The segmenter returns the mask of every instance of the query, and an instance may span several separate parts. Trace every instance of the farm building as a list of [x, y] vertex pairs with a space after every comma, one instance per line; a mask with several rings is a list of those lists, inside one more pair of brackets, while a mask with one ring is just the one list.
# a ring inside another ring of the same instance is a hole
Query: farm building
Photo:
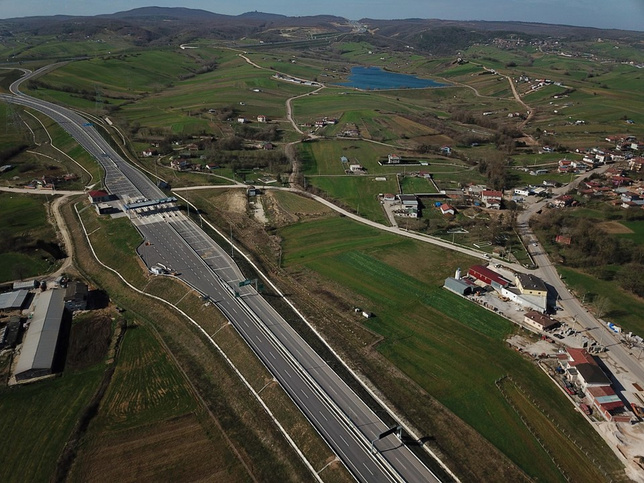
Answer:
[[455, 214], [455, 210], [451, 205], [447, 204], [442, 204], [439, 208], [441, 212], [441, 214], [446, 215], [453, 215]]
[[402, 195], [398, 195], [398, 198], [404, 206], [405, 206], [409, 207], [418, 209], [419, 203], [417, 197], [414, 195], [404, 194], [400, 194]]
[[506, 287], [510, 285], [510, 281], [503, 277], [499, 274], [488, 268], [480, 265], [476, 265], [471, 267], [468, 271], [468, 275], [486, 284], [491, 285], [495, 288], [500, 287]]
[[445, 279], [444, 288], [445, 288], [460, 295], [470, 295], [473, 291], [473, 287], [472, 283], [467, 281], [463, 279], [458, 279], [453, 277], [449, 277]]
[[48, 375], [52, 373], [65, 306], [64, 302], [65, 290], [55, 289], [40, 293], [35, 303], [35, 309], [23, 343], [19, 358], [15, 367], [14, 374], [17, 381], [25, 380]]
[[20, 310], [22, 308], [29, 293], [29, 291], [25, 289], [14, 291], [0, 294], [0, 311]]
[[69, 283], [66, 289], [64, 300], [66, 308], [73, 312], [87, 309], [88, 291], [88, 286], [81, 282], [77, 281], [75, 282]]
[[555, 319], [541, 313], [534, 311], [530, 311], [524, 315], [524, 322], [530, 326], [540, 331], [544, 331], [556, 326], [559, 322]]
[[20, 290], [31, 290], [35, 288], [38, 288], [40, 284], [38, 280], [29, 280], [27, 281], [13, 282], [12, 289], [13, 291]]
[[518, 273], [515, 278], [515, 282], [522, 295], [531, 295], [541, 297], [546, 297], [548, 292], [546, 285], [540, 278], [530, 274]]
[[591, 400], [595, 408], [609, 421], [613, 420], [616, 412], [623, 412], [624, 404], [620, 398], [616, 394], [611, 386], [599, 386], [597, 387], [588, 387], [586, 393]]
[[547, 309], [547, 297], [545, 296], [528, 295], [522, 294], [518, 288], [514, 287], [501, 287], [500, 291], [501, 295], [529, 310], [533, 310], [539, 312], [545, 312]]
[[93, 204], [104, 203], [112, 200], [111, 195], [105, 191], [101, 190], [93, 190], [88, 193], [89, 200]]

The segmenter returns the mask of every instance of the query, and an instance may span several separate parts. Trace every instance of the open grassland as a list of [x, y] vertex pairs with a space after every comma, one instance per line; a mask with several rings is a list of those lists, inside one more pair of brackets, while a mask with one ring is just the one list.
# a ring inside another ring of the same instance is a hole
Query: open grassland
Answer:
[[127, 217], [115, 219], [108, 217], [97, 217], [95, 211], [88, 201], [83, 201], [78, 206], [86, 230], [89, 235], [98, 257], [105, 262], [109, 262], [109, 265], [130, 281], [136, 284], [142, 284], [146, 282], [147, 278], [142, 265], [136, 253], [136, 249], [144, 240]]
[[193, 124], [192, 131], [208, 130], [208, 122], [212, 122], [212, 117], [207, 111], [211, 109], [232, 108], [235, 116], [244, 116], [252, 120], [261, 114], [273, 120], [285, 117], [285, 102], [287, 98], [310, 91], [312, 89], [274, 79], [272, 71], [256, 69], [237, 56], [222, 59], [222, 63], [212, 72], [201, 74], [193, 78], [176, 83], [173, 87], [123, 108], [118, 115], [147, 126], [162, 127], [171, 127], [174, 132], [189, 132], [185, 126]]
[[414, 177], [406, 176], [401, 180], [402, 192], [406, 194], [427, 193], [435, 193], [436, 189], [429, 179], [418, 177]]
[[[13, 169], [0, 174], [0, 183], [14, 187], [21, 187], [36, 179], [41, 179], [44, 175], [58, 180], [54, 183], [58, 189], [79, 190], [91, 182], [99, 182], [101, 175], [100, 166], [88, 153], [79, 146], [71, 136], [49, 118], [35, 111], [25, 110], [21, 107], [4, 104], [0, 104], [0, 122], [5, 123], [7, 128], [0, 135], [0, 153], [4, 154], [2, 163], [14, 165]], [[78, 179], [67, 181], [63, 180], [63, 176], [68, 174], [76, 175]]]
[[[335, 142], [331, 141], [317, 141], [298, 144], [298, 153], [303, 161], [302, 172], [306, 175], [344, 175], [351, 164], [359, 164], [365, 168], [370, 175], [393, 175], [401, 169], [396, 166], [382, 166], [377, 163], [394, 150], [390, 147], [359, 140], [340, 140]], [[341, 161], [343, 155], [348, 161], [345, 166]]]
[[[590, 426], [580, 425], [570, 404], [538, 368], [505, 345], [504, 339], [516, 329], [510, 322], [440, 288], [443, 280], [457, 266], [466, 267], [471, 261], [458, 255], [361, 226], [341, 217], [296, 224], [280, 230], [284, 249], [284, 266], [295, 273], [305, 268], [316, 273], [326, 282], [330, 281], [343, 287], [345, 297], [376, 315], [366, 321], [367, 327], [384, 338], [376, 348], [399, 369], [478, 431], [534, 478], [547, 479], [556, 471], [550, 459], [496, 388], [494, 381], [504, 375], [510, 375], [547, 409], [559, 425], [571, 433], [584, 434], [585, 447], [596, 457], [604, 457], [608, 450]], [[608, 464], [612, 470], [620, 467], [617, 461], [611, 459]]]
[[[20, 107], [2, 102], [0, 105], [0, 121], [3, 127], [0, 131], [0, 153], [3, 153], [3, 164], [5, 164], [9, 157], [9, 153], [29, 143], [28, 134], [21, 123], [20, 116], [22, 109]], [[13, 81], [13, 78], [8, 79]]]
[[70, 63], [47, 74], [43, 79], [57, 89], [67, 88], [97, 90], [106, 94], [117, 94], [123, 98], [131, 98], [135, 96], [164, 88], [176, 81], [178, 77], [192, 72], [197, 66], [194, 60], [187, 55], [177, 51], [150, 50], [131, 54], [126, 54], [105, 58], [84, 60]]
[[[565, 481], [565, 478], [571, 478], [575, 481], [602, 481], [611, 477], [595, 465], [589, 465], [587, 460], [584, 456], [584, 451], [575, 443], [578, 437], [576, 433], [565, 434], [558, 429], [558, 423], [552, 420], [549, 414], [543, 412], [530, 396], [526, 395], [521, 388], [508, 379], [498, 382], [499, 388], [530, 430], [535, 438], [543, 445], [557, 468], [550, 467], [543, 470], [552, 470], [552, 474], [547, 477], [547, 481]], [[576, 415], [576, 419], [581, 423], [582, 416]], [[562, 455], [567, 455], [563, 459]]]
[[304, 215], [309, 216], [318, 216], [330, 213], [331, 209], [309, 198], [285, 191], [270, 191], [270, 196], [278, 203], [281, 210], [293, 215], [298, 216]]
[[290, 59], [285, 56], [278, 56], [267, 52], [263, 53], [246, 54], [246, 56], [258, 65], [266, 69], [296, 77], [301, 79], [325, 81], [321, 76], [327, 64], [314, 59], [298, 56], [298, 59], [290, 58]]
[[55, 472], [57, 460], [85, 406], [89, 403], [100, 382], [104, 367], [96, 366], [91, 369], [28, 385], [10, 388], [4, 387], [0, 388], [0, 425], [7, 435], [11, 435], [11, 450], [0, 452], [0, 460], [2, 480], [7, 482], [48, 481]]
[[386, 181], [377, 181], [373, 178], [356, 175], [352, 175], [338, 177], [313, 177], [309, 179], [309, 183], [327, 194], [331, 198], [339, 201], [360, 215], [372, 220], [382, 223], [387, 223], [387, 218], [377, 196], [382, 193], [397, 193], [396, 179], [392, 176], [388, 176]]
[[626, 331], [631, 331], [638, 335], [644, 333], [644, 301], [636, 296], [621, 289], [615, 282], [605, 281], [571, 268], [559, 266], [557, 268], [567, 285], [576, 293], [579, 298], [584, 298], [591, 311], [594, 310], [593, 302], [604, 297], [611, 301], [603, 318], [612, 321]]
[[109, 388], [102, 402], [101, 412], [94, 422], [97, 428], [113, 431], [161, 422], [171, 417], [193, 412], [198, 408], [187, 384], [168, 354], [164, 352], [145, 326], [135, 326], [127, 329], [119, 357], [117, 366]]
[[0, 219], [2, 223], [0, 230], [0, 281], [5, 281], [28, 278], [43, 274], [54, 267], [55, 258], [59, 253], [57, 245], [58, 241], [53, 227], [47, 222], [47, 197], [24, 195], [13, 193], [0, 192]]
[[128, 42], [106, 35], [104, 39], [100, 34], [92, 39], [88, 39], [78, 42], [63, 41], [56, 37], [40, 36], [36, 39], [32, 38], [21, 42], [12, 53], [12, 58], [15, 54], [15, 59], [24, 62], [32, 60], [46, 59], [50, 61], [53, 59], [64, 59], [76, 57], [102, 55], [114, 53], [132, 47]]
[[228, 445], [224, 435], [216, 430], [209, 422], [186, 380], [168, 354], [146, 326], [132, 326], [126, 331], [115, 372], [87, 438], [89, 442], [83, 449], [71, 481], [118, 481], [135, 474], [138, 479], [181, 480], [187, 478], [211, 478], [229, 481], [246, 481], [250, 478], [242, 463]]

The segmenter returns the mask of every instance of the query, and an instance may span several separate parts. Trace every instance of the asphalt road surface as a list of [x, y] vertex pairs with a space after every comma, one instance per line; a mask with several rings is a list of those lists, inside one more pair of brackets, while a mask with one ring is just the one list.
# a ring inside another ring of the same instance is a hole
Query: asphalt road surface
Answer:
[[[367, 482], [396, 481], [425, 482], [438, 481], [431, 471], [394, 435], [390, 435], [373, 443], [388, 427], [251, 286], [238, 287], [243, 275], [232, 259], [192, 221], [179, 212], [170, 210], [162, 214], [131, 214], [132, 221], [151, 245], [141, 245], [139, 252], [148, 266], [161, 263], [180, 273], [180, 277], [213, 302], [226, 316], [284, 388], [292, 399], [333, 449], [357, 480]], [[91, 123], [73, 111], [19, 93], [19, 84], [29, 78], [29, 74], [10, 86], [14, 96], [0, 96], [3, 100], [32, 108], [45, 114], [58, 123], [101, 163], [106, 172], [105, 185], [109, 191], [127, 201], [165, 198], [164, 194], [143, 174], [120, 157], [99, 134]]]

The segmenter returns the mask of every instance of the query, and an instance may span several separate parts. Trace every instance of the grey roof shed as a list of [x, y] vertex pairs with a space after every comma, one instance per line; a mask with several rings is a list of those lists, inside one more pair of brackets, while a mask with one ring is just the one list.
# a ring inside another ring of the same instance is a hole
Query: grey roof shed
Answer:
[[23, 305], [29, 292], [28, 290], [19, 290], [0, 294], [0, 310], [13, 310], [22, 308]]
[[65, 306], [64, 301], [65, 290], [55, 289], [40, 293], [35, 303], [35, 309], [28, 328], [14, 373], [17, 380], [22, 380], [51, 374]]

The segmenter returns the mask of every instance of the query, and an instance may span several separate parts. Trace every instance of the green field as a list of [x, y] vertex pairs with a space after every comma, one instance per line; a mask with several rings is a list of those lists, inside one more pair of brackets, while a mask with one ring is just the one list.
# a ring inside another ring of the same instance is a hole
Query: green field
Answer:
[[405, 176], [401, 181], [402, 192], [406, 194], [425, 193], [435, 193], [437, 192], [433, 184], [430, 180], [425, 178]]
[[640, 220], [638, 221], [621, 221], [620, 223], [632, 231], [634, 233], [621, 234], [618, 236], [632, 240], [638, 244], [644, 245], [644, 220]]
[[353, 176], [333, 177], [311, 177], [308, 183], [326, 193], [341, 204], [347, 206], [361, 216], [382, 223], [387, 223], [387, 219], [377, 195], [384, 193], [397, 193], [396, 179], [392, 176], [388, 176], [386, 181], [377, 181], [371, 177], [365, 177], [358, 175]]
[[627, 331], [631, 331], [636, 335], [644, 334], [644, 302], [634, 295], [623, 290], [614, 282], [604, 281], [575, 269], [558, 266], [558, 270], [567, 285], [576, 292], [579, 298], [583, 298], [593, 310], [593, 302], [600, 297], [606, 297], [610, 302], [604, 319], [610, 320]]
[[10, 482], [39, 481], [48, 481], [55, 473], [57, 460], [79, 417], [96, 390], [103, 374], [104, 367], [100, 365], [88, 370], [33, 384], [10, 388], [4, 387], [0, 388], [0, 425], [7, 434], [11, 434], [11, 450], [0, 452], [0, 464], [2, 468], [3, 481]]
[[106, 262], [132, 283], [144, 283], [147, 279], [139, 264], [136, 249], [144, 240], [127, 217], [123, 218], [113, 219], [107, 216], [97, 216], [95, 211], [87, 200], [77, 205], [85, 229], [88, 234], [96, 233], [100, 230], [102, 236], [89, 236], [99, 259]]
[[342, 218], [334, 217], [313, 222], [299, 223], [280, 230], [283, 240], [285, 268], [296, 271], [304, 267], [317, 273], [322, 279], [338, 283], [349, 292], [344, 295], [376, 315], [366, 322], [368, 327], [385, 338], [377, 347], [381, 353], [422, 387], [483, 435], [533, 477], [549, 480], [558, 473], [552, 462], [495, 387], [494, 381], [503, 375], [510, 374], [557, 419], [558, 424], [579, 435], [595, 455], [608, 451], [590, 426], [584, 424], [567, 401], [541, 371], [518, 354], [505, 347], [504, 339], [517, 329], [513, 324], [440, 288], [443, 280], [457, 266], [467, 267], [472, 262], [455, 254], [364, 227]]
[[45, 204], [53, 198], [40, 195], [24, 195], [12, 193], [0, 192], [0, 219], [2, 223], [0, 230], [0, 281], [5, 281], [28, 278], [43, 274], [55, 267], [56, 261], [55, 257], [59, 256], [58, 243], [54, 229], [48, 222]]

